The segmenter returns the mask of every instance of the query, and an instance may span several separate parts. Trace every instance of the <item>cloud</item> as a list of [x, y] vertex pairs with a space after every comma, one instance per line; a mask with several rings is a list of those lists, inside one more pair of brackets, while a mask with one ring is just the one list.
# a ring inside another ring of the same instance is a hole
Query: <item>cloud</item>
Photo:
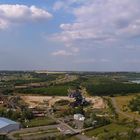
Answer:
[[72, 52], [74, 53], [78, 53], [80, 50], [80, 49], [75, 47], [71, 47]]
[[85, 2], [87, 0], [59, 0], [55, 2], [53, 6], [53, 10], [56, 11], [62, 9], [66, 9], [64, 10], [68, 9], [67, 10], [71, 7], [72, 9], [73, 4], [75, 4], [79, 5]]
[[47, 20], [51, 18], [52, 16], [48, 11], [38, 8], [35, 6], [34, 5], [29, 7], [25, 5], [17, 5], [19, 4], [13, 5], [3, 4], [1, 5], [0, 6], [0, 29], [4, 29], [9, 27], [11, 25], [22, 23], [30, 21], [34, 21]]
[[[70, 12], [74, 15], [75, 19], [72, 23], [64, 23], [60, 24], [61, 32], [53, 35], [53, 39], [61, 41], [65, 43], [69, 42], [82, 41], [88, 41], [99, 42], [119, 40], [119, 41], [136, 36], [140, 35], [140, 1], [138, 0], [133, 0], [135, 1], [129, 0], [93, 0], [85, 0], [87, 1], [83, 1], [80, 5], [74, 7], [74, 3], [77, 1], [73, 1], [73, 8]], [[68, 2], [65, 2], [66, 5], [70, 5], [71, 4], [66, 4]], [[60, 8], [62, 6], [62, 2], [61, 4]], [[63, 4], [64, 6], [64, 2], [63, 0]]]
[[59, 1], [55, 2], [55, 3], [53, 7], [53, 11], [54, 9], [55, 11], [60, 9], [65, 6], [64, 2], [60, 1]]
[[0, 20], [0, 29], [3, 29], [8, 28], [9, 24], [9, 22], [5, 20], [1, 19]]
[[108, 59], [102, 58], [100, 61], [100, 62], [105, 63], [107, 63], [111, 61]]
[[73, 54], [64, 50], [58, 50], [60, 51], [53, 52], [52, 55], [55, 56], [69, 56], [73, 55]]
[[59, 50], [55, 52], [52, 53], [53, 56], [73, 56], [78, 54], [80, 50], [78, 50], [80, 49], [75, 47], [71, 47], [66, 50]]

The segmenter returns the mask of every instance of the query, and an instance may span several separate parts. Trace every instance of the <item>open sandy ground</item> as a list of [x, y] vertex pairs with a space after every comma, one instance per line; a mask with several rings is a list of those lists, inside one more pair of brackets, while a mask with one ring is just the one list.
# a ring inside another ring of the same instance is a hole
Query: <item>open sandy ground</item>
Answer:
[[[28, 96], [21, 96], [22, 99], [28, 104], [29, 104], [30, 107], [34, 107], [38, 106], [38, 105], [43, 103], [44, 101], [48, 102], [49, 106], [52, 106], [56, 101], [63, 100], [67, 100], [71, 101], [75, 100], [66, 96], [34, 96], [30, 95]], [[90, 102], [93, 106], [93, 108], [96, 108], [101, 109], [106, 107], [106, 105], [104, 101], [101, 97], [96, 96], [94, 97], [87, 97], [86, 100]]]

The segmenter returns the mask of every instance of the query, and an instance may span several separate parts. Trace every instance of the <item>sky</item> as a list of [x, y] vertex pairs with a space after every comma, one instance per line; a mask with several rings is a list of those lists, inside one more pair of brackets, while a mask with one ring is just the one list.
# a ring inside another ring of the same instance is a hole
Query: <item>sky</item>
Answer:
[[0, 70], [36, 70], [83, 71], [140, 71], [140, 0], [19, 0], [0, 0]]

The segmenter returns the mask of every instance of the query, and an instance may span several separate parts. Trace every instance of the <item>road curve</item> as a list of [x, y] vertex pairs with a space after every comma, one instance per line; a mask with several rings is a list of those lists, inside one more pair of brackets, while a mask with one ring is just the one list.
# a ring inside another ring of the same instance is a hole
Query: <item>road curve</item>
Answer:
[[134, 119], [140, 122], [140, 119], [125, 113], [126, 112], [121, 111], [116, 102], [116, 100], [113, 96], [112, 99], [111, 97], [112, 103], [117, 113], [122, 114], [124, 116], [133, 120]]

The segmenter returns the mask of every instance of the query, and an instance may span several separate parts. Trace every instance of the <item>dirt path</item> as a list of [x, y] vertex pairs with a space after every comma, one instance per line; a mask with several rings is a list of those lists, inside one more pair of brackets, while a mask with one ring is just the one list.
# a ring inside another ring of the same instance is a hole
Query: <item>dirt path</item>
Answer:
[[126, 112], [121, 111], [117, 104], [116, 99], [115, 98], [111, 98], [113, 106], [115, 107], [116, 112], [124, 116], [133, 120], [134, 119], [140, 122], [140, 118], [134, 118], [134, 117], [130, 115], [125, 113]]

